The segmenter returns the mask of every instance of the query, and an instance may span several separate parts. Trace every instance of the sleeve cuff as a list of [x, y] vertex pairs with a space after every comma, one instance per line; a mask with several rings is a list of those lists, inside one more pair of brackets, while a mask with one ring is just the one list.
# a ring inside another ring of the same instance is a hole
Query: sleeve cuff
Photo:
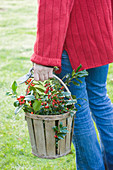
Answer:
[[46, 57], [48, 58], [40, 56], [35, 54], [33, 54], [30, 59], [31, 61], [37, 64], [43, 65], [46, 66], [54, 66], [52, 67], [56, 66], [61, 67], [61, 59], [55, 58], [50, 58]]

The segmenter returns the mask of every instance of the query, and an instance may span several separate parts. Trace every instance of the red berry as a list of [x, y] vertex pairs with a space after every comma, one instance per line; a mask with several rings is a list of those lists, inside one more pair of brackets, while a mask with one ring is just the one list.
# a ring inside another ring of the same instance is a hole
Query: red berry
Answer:
[[51, 86], [50, 90], [53, 91], [53, 88]]
[[62, 90], [64, 87], [63, 85], [60, 89]]
[[42, 106], [44, 103], [41, 103]]
[[45, 105], [45, 108], [49, 108], [48, 104], [46, 107]]
[[52, 103], [53, 107], [55, 103], [53, 101]]
[[46, 83], [44, 87], [45, 87], [49, 84]]
[[31, 83], [31, 86], [35, 86], [35, 84]]
[[33, 114], [33, 112], [30, 113]]
[[58, 138], [58, 136], [56, 135], [53, 136], [56, 138]]
[[47, 94], [49, 90], [50, 89], [46, 89], [46, 90], [47, 91], [43, 92]]
[[29, 83], [30, 83], [32, 79], [31, 78], [26, 81]]
[[25, 98], [25, 96], [20, 96], [20, 98]]

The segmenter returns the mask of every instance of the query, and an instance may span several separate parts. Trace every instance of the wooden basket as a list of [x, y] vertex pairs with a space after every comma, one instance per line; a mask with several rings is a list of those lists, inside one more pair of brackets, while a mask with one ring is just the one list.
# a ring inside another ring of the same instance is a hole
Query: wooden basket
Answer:
[[[30, 139], [32, 150], [32, 154], [41, 158], [43, 158], [54, 159], [68, 154], [71, 150], [71, 145], [73, 132], [74, 126], [74, 117], [75, 116], [71, 117], [69, 112], [66, 113], [62, 115], [35, 115], [28, 113], [25, 114], [25, 119], [27, 120], [28, 128]], [[69, 133], [67, 133], [65, 137], [58, 142], [58, 148], [56, 148], [56, 144], [54, 135], [56, 134], [52, 128], [54, 126], [58, 126], [61, 121], [63, 124], [63, 126], [66, 126]], [[63, 83], [61, 79], [59, 81], [63, 84], [67, 91], [70, 92], [66, 85]], [[58, 77], [54, 75], [55, 78], [59, 79]]]

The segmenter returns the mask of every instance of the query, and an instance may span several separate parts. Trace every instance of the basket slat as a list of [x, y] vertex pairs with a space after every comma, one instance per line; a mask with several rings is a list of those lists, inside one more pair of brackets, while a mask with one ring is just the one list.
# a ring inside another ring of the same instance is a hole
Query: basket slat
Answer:
[[39, 156], [46, 156], [46, 152], [45, 141], [44, 132], [43, 121], [41, 120], [34, 120], [34, 127], [36, 139], [36, 143], [38, 150], [37, 152]]
[[70, 142], [70, 146], [71, 148], [72, 137], [73, 137], [74, 125], [74, 117], [73, 115], [72, 122], [72, 126], [71, 133]]
[[45, 126], [46, 140], [46, 146], [47, 156], [55, 156], [56, 154], [55, 139], [54, 137], [55, 133], [52, 128], [54, 125], [55, 127], [55, 121], [51, 121], [45, 120]]
[[[66, 150], [65, 149], [65, 140], [66, 140], [64, 136], [64, 139], [60, 140], [59, 143], [60, 147], [59, 145], [60, 149], [60, 154], [64, 154]], [[66, 119], [65, 119], [61, 120], [61, 121], [63, 124], [63, 126], [66, 126]], [[59, 122], [60, 124], [60, 120]]]
[[32, 152], [36, 154], [37, 152], [36, 146], [34, 133], [33, 128], [34, 130], [33, 126], [32, 119], [28, 117], [26, 117], [27, 122], [28, 126], [28, 129], [30, 138], [32, 150]]
[[70, 140], [71, 135], [70, 137], [71, 134], [71, 128], [72, 118], [70, 116], [67, 121], [67, 129], [69, 132], [68, 134], [67, 132], [66, 139], [66, 151], [68, 151], [71, 149], [70, 145], [71, 147]]

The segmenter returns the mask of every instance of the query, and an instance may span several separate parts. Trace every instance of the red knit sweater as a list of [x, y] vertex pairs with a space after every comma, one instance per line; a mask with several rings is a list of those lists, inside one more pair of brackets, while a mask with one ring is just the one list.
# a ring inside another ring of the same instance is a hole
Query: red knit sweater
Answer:
[[31, 57], [31, 61], [42, 65], [53, 66], [57, 66], [61, 67], [61, 60], [63, 49], [67, 51], [73, 69], [76, 69], [81, 63], [82, 69], [86, 69], [104, 65], [113, 62], [113, 34], [112, 11], [112, 7], [111, 0], [38, 0], [37, 30], [37, 34], [36, 41], [34, 47], [34, 53]]

